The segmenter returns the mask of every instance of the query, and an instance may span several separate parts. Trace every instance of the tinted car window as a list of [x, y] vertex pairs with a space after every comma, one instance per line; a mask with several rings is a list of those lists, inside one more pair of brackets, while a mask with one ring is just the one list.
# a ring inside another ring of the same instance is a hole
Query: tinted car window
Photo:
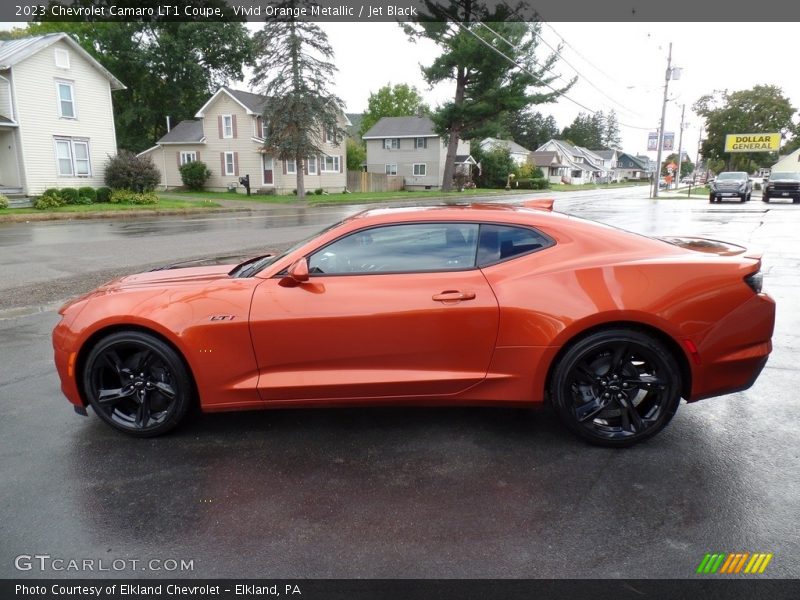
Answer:
[[503, 225], [485, 224], [480, 226], [480, 235], [477, 258], [478, 267], [488, 265], [508, 259], [553, 245], [552, 240], [535, 230], [527, 228]]
[[328, 245], [309, 257], [309, 270], [311, 274], [352, 274], [382, 272], [410, 272], [460, 270], [474, 267], [479, 225], [470, 223], [416, 223], [379, 227], [355, 232]]

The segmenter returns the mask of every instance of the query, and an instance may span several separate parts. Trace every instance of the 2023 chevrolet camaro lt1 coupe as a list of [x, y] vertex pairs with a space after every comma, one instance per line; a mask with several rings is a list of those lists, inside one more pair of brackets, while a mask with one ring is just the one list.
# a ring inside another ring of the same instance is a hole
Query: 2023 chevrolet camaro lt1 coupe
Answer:
[[534, 405], [549, 401], [569, 429], [591, 442], [615, 447], [650, 438], [670, 421], [682, 397], [690, 402], [746, 389], [754, 383], [770, 354], [776, 304], [761, 289], [760, 257], [735, 244], [698, 238], [650, 238], [552, 211], [552, 201], [530, 201], [520, 206], [479, 204], [366, 210], [277, 255], [268, 255], [233, 264], [162, 269], [117, 279], [65, 305], [52, 337], [63, 393], [82, 415], [88, 405], [110, 426], [136, 436], [156, 436], [177, 426], [194, 402], [205, 412], [284, 407], [384, 405]]

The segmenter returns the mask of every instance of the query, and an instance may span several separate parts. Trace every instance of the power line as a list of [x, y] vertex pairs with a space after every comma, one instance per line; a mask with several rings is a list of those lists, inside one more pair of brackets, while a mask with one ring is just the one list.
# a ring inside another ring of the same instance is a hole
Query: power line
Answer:
[[[468, 27], [457, 21], [452, 21], [457, 26], [477, 39], [483, 44], [493, 51], [501, 56], [521, 70], [525, 72], [539, 80], [540, 84], [550, 89], [555, 93], [587, 111], [591, 114], [596, 115], [599, 111], [590, 108], [568, 96], [564, 93], [554, 88], [524, 66], [501, 51], [478, 35]], [[643, 127], [631, 125], [618, 121], [619, 125], [633, 129], [651, 131], [653, 127]]]

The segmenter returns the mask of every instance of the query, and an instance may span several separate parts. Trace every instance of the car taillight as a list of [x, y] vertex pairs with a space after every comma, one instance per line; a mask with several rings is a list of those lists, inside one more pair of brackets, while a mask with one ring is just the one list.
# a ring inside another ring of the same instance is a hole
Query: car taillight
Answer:
[[760, 293], [762, 289], [763, 281], [763, 277], [762, 272], [758, 271], [751, 274], [744, 278], [745, 283], [756, 293]]

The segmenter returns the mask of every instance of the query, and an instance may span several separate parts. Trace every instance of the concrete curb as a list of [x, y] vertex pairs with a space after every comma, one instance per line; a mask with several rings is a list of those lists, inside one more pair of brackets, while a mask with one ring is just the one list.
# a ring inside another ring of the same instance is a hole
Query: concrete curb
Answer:
[[50, 212], [0, 215], [0, 223], [13, 223], [39, 221], [74, 220], [82, 220], [137, 217], [168, 216], [227, 213], [251, 213], [260, 211], [247, 208], [230, 208], [221, 207], [217, 208], [196, 208], [156, 210], [152, 209], [121, 211], [108, 211], [77, 213], [48, 213]]

